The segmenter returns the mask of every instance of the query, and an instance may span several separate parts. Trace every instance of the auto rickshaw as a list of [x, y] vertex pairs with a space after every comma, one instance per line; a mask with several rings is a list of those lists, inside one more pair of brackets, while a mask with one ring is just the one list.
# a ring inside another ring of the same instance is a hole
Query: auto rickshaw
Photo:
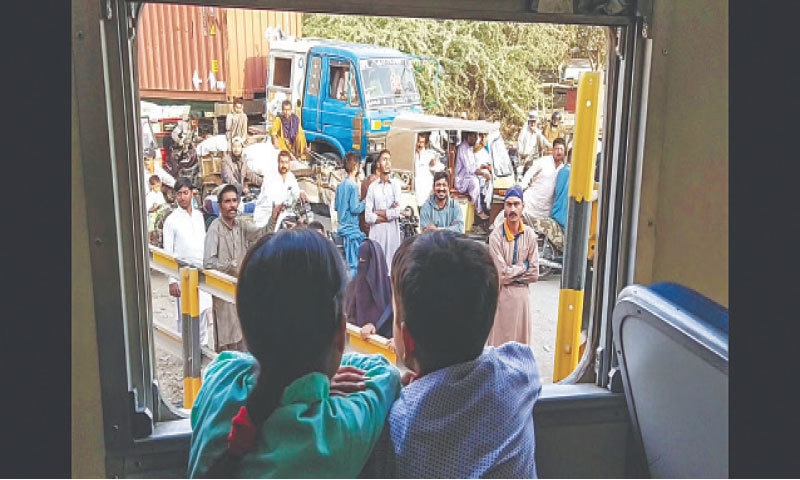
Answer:
[[[430, 133], [430, 148], [436, 152], [450, 175], [450, 195], [462, 209], [466, 234], [485, 239], [489, 231], [473, 232], [475, 221], [475, 208], [468, 196], [457, 191], [454, 186], [456, 150], [461, 140], [461, 132], [470, 131], [487, 135], [487, 144], [492, 161], [493, 191], [491, 202], [489, 225], [502, 209], [503, 198], [507, 189], [515, 184], [513, 168], [505, 143], [499, 134], [500, 123], [430, 115], [409, 112], [398, 115], [392, 122], [386, 137], [386, 148], [392, 153], [392, 175], [402, 181], [402, 208], [411, 207], [418, 219], [420, 205], [417, 205], [414, 157], [418, 134]], [[423, 226], [416, 226], [418, 234]]]

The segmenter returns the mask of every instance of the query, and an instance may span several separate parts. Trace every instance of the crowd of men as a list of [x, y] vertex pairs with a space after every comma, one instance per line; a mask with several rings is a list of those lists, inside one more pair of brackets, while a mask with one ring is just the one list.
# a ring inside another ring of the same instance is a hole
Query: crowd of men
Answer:
[[[222, 185], [212, 192], [216, 196], [219, 215], [204, 217], [193, 185], [185, 179], [173, 177], [154, 161], [154, 152], [145, 153], [145, 179], [150, 188], [145, 198], [149, 231], [153, 231], [157, 216], [168, 202], [161, 193], [165, 185], [173, 190], [177, 206], [163, 221], [163, 249], [187, 263], [236, 276], [247, 249], [261, 236], [278, 229], [312, 226], [328, 237], [319, 221], [309, 225], [297, 224], [297, 216], [290, 216], [295, 204], [309, 201], [290, 168], [292, 160], [305, 157], [307, 147], [302, 129], [289, 101], [271, 127], [271, 140], [279, 149], [276, 174], [262, 177], [249, 171], [241, 153], [248, 124], [241, 107], [241, 100], [236, 100], [226, 123], [228, 148], [222, 161]], [[529, 284], [538, 280], [537, 233], [546, 235], [556, 247], [563, 250], [569, 170], [559, 112], [554, 113], [544, 132], [537, 128], [538, 114], [534, 109], [518, 135], [521, 181], [506, 193], [502, 211], [489, 227], [489, 249], [498, 272], [500, 293], [495, 322], [486, 343], [497, 346], [509, 341], [528, 342], [530, 337]], [[386, 292], [392, 272], [392, 261], [403, 238], [399, 221], [414, 214], [400, 207], [401, 182], [392, 177], [391, 151], [382, 150], [376, 158], [373, 172], [362, 180], [360, 155], [350, 151], [344, 158], [346, 176], [336, 189], [334, 205], [338, 220], [337, 234], [342, 240], [345, 259], [352, 284], [348, 298], [349, 321], [361, 327], [363, 337], [378, 333], [391, 336], [392, 308]], [[414, 157], [416, 194], [422, 234], [441, 229], [463, 234], [465, 227], [462, 210], [451, 196], [451, 186], [469, 197], [479, 220], [488, 221], [492, 198], [492, 162], [485, 134], [464, 131], [456, 151], [455, 172], [450, 172], [439, 160], [438, 152], [431, 146], [429, 134], [418, 134]], [[201, 293], [201, 341], [207, 345], [209, 322], [214, 321], [214, 350], [246, 350], [234, 304]], [[253, 187], [259, 187], [252, 219], [240, 219], [242, 197]], [[176, 298], [177, 324], [180, 332], [180, 289], [176, 278], [170, 279], [170, 294]], [[192, 117], [181, 129], [192, 129]], [[179, 140], [190, 133], [178, 133]]]
[[[332, 476], [378, 478], [536, 478], [534, 420], [530, 414], [543, 388], [530, 343], [530, 284], [538, 280], [537, 229], [564, 227], [569, 167], [565, 139], [551, 128], [546, 134], [535, 128], [535, 118], [522, 128], [519, 145], [526, 154], [519, 184], [505, 190], [503, 209], [489, 235], [488, 248], [465, 236], [461, 209], [450, 195], [452, 185], [471, 199], [477, 217], [488, 221], [492, 195], [493, 168], [485, 134], [463, 132], [453, 173], [444, 168], [430, 150], [429, 135], [418, 136], [415, 163], [421, 234], [402, 238], [400, 221], [411, 214], [401, 207], [401, 183], [392, 177], [392, 154], [386, 149], [378, 154], [372, 174], [360, 181], [360, 155], [351, 151], [344, 158], [346, 177], [336, 188], [337, 233], [343, 240], [347, 274], [331, 241], [321, 241], [311, 229], [328, 238], [320, 222], [284, 222], [296, 202], [308, 202], [291, 170], [291, 161], [305, 155], [307, 147], [289, 106], [274, 124], [272, 140], [279, 149], [276, 173], [262, 178], [252, 220], [240, 218], [242, 193], [254, 186], [239, 152], [243, 137], [231, 134], [223, 170], [225, 182], [214, 191], [220, 215], [206, 224], [188, 179], [164, 176], [147, 157], [145, 174], [150, 190], [145, 198], [148, 212], [157, 204], [161, 183], [172, 183], [177, 206], [164, 220], [163, 248], [181, 262], [241, 278], [235, 304], [200, 292], [200, 341], [207, 344], [210, 321], [214, 327], [213, 346], [223, 353], [207, 371], [193, 410], [190, 477], [281, 476]], [[382, 356], [344, 355], [345, 320], [360, 327], [362, 336], [383, 335], [408, 371], [401, 376]], [[309, 285], [314, 292], [329, 292], [310, 303], [314, 308], [297, 309]], [[169, 292], [176, 300], [179, 332], [181, 285], [171, 278]]]
[[[170, 174], [156, 159], [155, 150], [144, 151], [144, 180], [148, 188], [145, 198], [150, 243], [160, 247], [182, 263], [202, 268], [216, 270], [235, 277], [248, 248], [266, 233], [276, 231], [296, 200], [308, 201], [289, 168], [291, 152], [284, 148], [278, 153], [277, 172], [265, 178], [251, 171], [242, 157], [243, 146], [247, 138], [247, 116], [243, 113], [242, 100], [237, 97], [226, 119], [226, 148], [221, 163], [221, 184], [211, 192], [210, 198], [215, 196], [218, 214], [212, 214], [213, 203], [208, 198], [201, 209], [198, 187], [190, 179]], [[203, 345], [213, 344], [215, 351], [235, 350], [247, 351], [239, 323], [235, 304], [200, 291], [200, 340]], [[175, 164], [179, 153], [192, 150], [199, 139], [197, 114], [193, 114], [176, 126], [171, 135], [173, 154], [168, 163], [177, 174]], [[299, 153], [304, 147], [297, 149], [294, 145], [298, 138], [297, 125], [292, 126], [291, 104], [275, 122], [278, 127], [284, 119], [289, 126], [290, 136], [284, 128], [274, 131], [273, 142]], [[260, 187], [253, 219], [242, 220], [242, 195], [248, 195], [252, 187]], [[169, 294], [175, 298], [177, 331], [181, 333], [181, 289], [177, 278], [171, 277], [169, 281]], [[324, 227], [317, 221], [308, 227], [318, 228], [325, 237]], [[208, 333], [212, 321], [214, 334], [211, 340]], [[288, 221], [282, 225], [295, 226]]]

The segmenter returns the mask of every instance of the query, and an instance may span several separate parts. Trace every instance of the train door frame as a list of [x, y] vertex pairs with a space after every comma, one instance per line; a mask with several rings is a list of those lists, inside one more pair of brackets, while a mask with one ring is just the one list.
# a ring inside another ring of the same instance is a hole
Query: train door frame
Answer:
[[[74, 152], [84, 172], [93, 172], [83, 179], [95, 315], [107, 475], [131, 475], [146, 468], [133, 461], [163, 445], [162, 452], [186, 441], [191, 432], [187, 419], [166, 421], [153, 380], [153, 347], [148, 255], [146, 243], [140, 138], [136, 28], [143, 4], [119, 0], [80, 0], [73, 2], [73, 112], [81, 121], [73, 126]], [[592, 323], [587, 350], [600, 356], [585, 355], [571, 376], [545, 389], [537, 418], [575, 403], [617, 409], [625, 399], [612, 392], [614, 365], [610, 319], [616, 296], [626, 284], [631, 283], [642, 156], [648, 46], [643, 18], [638, 14], [629, 16], [546, 14], [520, 10], [514, 1], [502, 5], [477, 5], [462, 11], [417, 0], [401, 5], [362, 0], [337, 6], [320, 0], [306, 0], [299, 7], [328, 13], [382, 15], [388, 7], [394, 14], [447, 18], [606, 26], [616, 31], [615, 41], [609, 43], [609, 64], [605, 104], [604, 129], [603, 158], [608, 159], [600, 168], [599, 230], [591, 308]], [[216, 2], [235, 7], [284, 9], [279, 0]], [[596, 385], [576, 384], [596, 367]], [[96, 78], [103, 78], [104, 88], [96, 89]]]

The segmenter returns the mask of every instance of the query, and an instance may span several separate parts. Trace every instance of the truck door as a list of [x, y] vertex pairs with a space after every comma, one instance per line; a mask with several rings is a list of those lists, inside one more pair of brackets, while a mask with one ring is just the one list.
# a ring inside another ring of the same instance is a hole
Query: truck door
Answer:
[[306, 70], [306, 54], [289, 51], [277, 51], [271, 50], [269, 55], [266, 90], [266, 103], [267, 121], [269, 126], [281, 110], [281, 103], [288, 98], [292, 103], [295, 113], [302, 117], [298, 104], [303, 97], [303, 86], [305, 82]]
[[302, 125], [309, 143], [313, 141], [316, 136], [315, 132], [321, 132], [320, 111], [320, 100], [321, 94], [322, 74], [322, 57], [318, 54], [311, 54], [309, 60], [309, 65], [307, 69], [304, 98], [301, 111], [301, 117]]
[[361, 156], [362, 131], [360, 126], [354, 130], [354, 118], [359, 118], [362, 111], [355, 66], [344, 57], [328, 57], [327, 65], [324, 65], [323, 82], [324, 88], [320, 91], [322, 132], [326, 137], [330, 137], [336, 140], [345, 152], [352, 150], [356, 152]]

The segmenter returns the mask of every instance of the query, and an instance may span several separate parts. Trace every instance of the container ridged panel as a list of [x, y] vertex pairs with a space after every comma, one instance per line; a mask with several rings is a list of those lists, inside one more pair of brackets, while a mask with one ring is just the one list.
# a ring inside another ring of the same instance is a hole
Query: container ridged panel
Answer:
[[[158, 4], [145, 4], [141, 14], [138, 31], [139, 61], [139, 84], [142, 97], [216, 101], [225, 98], [227, 87], [226, 42], [225, 9], [184, 5]], [[213, 84], [208, 78], [213, 69], [215, 78]], [[200, 81], [196, 86], [193, 80], [195, 71]], [[224, 82], [224, 87], [216, 82]]]
[[[248, 99], [265, 92], [265, 76], [269, 44], [264, 33], [270, 28], [280, 27], [284, 34], [301, 37], [302, 15], [294, 12], [278, 12], [267, 10], [241, 9], [164, 4], [145, 4], [141, 14], [138, 31], [139, 65], [139, 85], [142, 98], [154, 98], [225, 102], [238, 95]], [[212, 85], [208, 76], [214, 70], [214, 81], [225, 83]], [[201, 82], [196, 86], [192, 81], [196, 71]]]
[[302, 15], [295, 12], [279, 12], [267, 10], [239, 9], [228, 9], [228, 63], [231, 67], [229, 74], [231, 80], [228, 94], [232, 96], [241, 96], [247, 99], [252, 99], [257, 94], [264, 94], [266, 90], [266, 75], [267, 57], [269, 50], [269, 43], [265, 35], [268, 29], [280, 27], [283, 33], [291, 36], [300, 37], [302, 32]]

